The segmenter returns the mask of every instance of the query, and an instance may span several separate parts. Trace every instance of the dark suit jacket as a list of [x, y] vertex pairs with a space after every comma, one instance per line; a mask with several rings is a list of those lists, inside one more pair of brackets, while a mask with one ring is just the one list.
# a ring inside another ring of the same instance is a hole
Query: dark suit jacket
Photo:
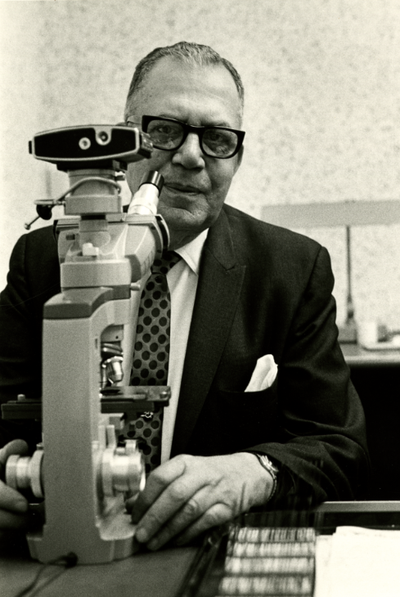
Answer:
[[[279, 503], [288, 491], [311, 493], [316, 500], [361, 498], [368, 481], [369, 470], [363, 410], [349, 377], [349, 372], [339, 348], [335, 323], [336, 309], [332, 296], [333, 280], [328, 252], [317, 243], [303, 236], [259, 221], [229, 206], [224, 206], [219, 218], [210, 231], [203, 252], [200, 275], [186, 357], [172, 449], [172, 455], [183, 453], [210, 455], [247, 450], [264, 452], [281, 465], [283, 482], [274, 502]], [[43, 303], [60, 290], [57, 250], [51, 227], [47, 227], [23, 236], [13, 250], [8, 285], [1, 297], [0, 386], [2, 402], [20, 393], [40, 395], [41, 375], [41, 323]], [[258, 358], [271, 353], [278, 365], [278, 378], [270, 390], [244, 393]], [[12, 429], [3, 430], [3, 443], [22, 430]]]

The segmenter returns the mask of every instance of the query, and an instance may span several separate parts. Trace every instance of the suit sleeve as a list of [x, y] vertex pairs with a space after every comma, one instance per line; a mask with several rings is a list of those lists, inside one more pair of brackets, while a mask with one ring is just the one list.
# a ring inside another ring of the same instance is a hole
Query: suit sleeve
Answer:
[[369, 474], [369, 459], [366, 444], [364, 413], [360, 400], [350, 380], [350, 373], [337, 342], [336, 311], [335, 301], [332, 296], [333, 280], [328, 252], [321, 247], [316, 258], [313, 269], [290, 326], [279, 366], [278, 383], [280, 410], [280, 420], [283, 442], [257, 445], [254, 450], [266, 453], [282, 467], [280, 488], [274, 500], [275, 506], [287, 499], [287, 495], [304, 496], [311, 502], [340, 499], [353, 499], [362, 497], [368, 484]]
[[[40, 398], [41, 394], [42, 317], [43, 305], [48, 299], [59, 291], [59, 277], [56, 245], [51, 228], [47, 227], [22, 236], [15, 245], [10, 258], [10, 269], [7, 280], [7, 285], [0, 296], [0, 403], [16, 399], [18, 394], [24, 394], [30, 397]], [[30, 443], [39, 440], [37, 432], [39, 425], [32, 421], [16, 423], [0, 419], [0, 446], [17, 437], [25, 439]]]

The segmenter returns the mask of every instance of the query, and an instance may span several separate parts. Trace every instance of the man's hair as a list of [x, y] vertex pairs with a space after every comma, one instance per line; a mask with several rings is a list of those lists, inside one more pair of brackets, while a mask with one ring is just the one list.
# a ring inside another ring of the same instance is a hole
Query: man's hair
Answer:
[[132, 100], [135, 95], [142, 87], [148, 74], [158, 61], [165, 57], [171, 57], [182, 61], [188, 64], [200, 66], [221, 65], [225, 67], [231, 74], [237, 89], [240, 101], [241, 111], [243, 113], [244, 97], [244, 89], [240, 75], [233, 65], [226, 59], [222, 57], [209, 46], [183, 41], [170, 46], [156, 48], [143, 58], [136, 67], [128, 92], [125, 111], [125, 117], [129, 116], [132, 109]]

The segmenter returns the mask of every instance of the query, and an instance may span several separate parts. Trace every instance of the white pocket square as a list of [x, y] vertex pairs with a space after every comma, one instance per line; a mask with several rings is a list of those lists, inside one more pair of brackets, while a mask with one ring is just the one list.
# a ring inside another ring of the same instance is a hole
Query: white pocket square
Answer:
[[246, 392], [255, 392], [264, 390], [271, 387], [277, 375], [278, 367], [272, 355], [268, 354], [258, 359], [249, 383], [245, 391]]

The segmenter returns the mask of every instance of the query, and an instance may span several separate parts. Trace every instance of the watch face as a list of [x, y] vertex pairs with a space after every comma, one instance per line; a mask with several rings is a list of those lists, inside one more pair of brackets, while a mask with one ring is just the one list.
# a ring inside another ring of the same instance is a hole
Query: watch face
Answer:
[[279, 469], [277, 465], [271, 461], [269, 457], [267, 456], [266, 458], [268, 459], [270, 467], [274, 471], [276, 475], [279, 473]]
[[271, 462], [271, 461], [267, 455], [263, 454], [257, 454], [258, 457], [262, 466], [268, 470], [273, 476], [277, 477], [279, 470], [277, 466]]

